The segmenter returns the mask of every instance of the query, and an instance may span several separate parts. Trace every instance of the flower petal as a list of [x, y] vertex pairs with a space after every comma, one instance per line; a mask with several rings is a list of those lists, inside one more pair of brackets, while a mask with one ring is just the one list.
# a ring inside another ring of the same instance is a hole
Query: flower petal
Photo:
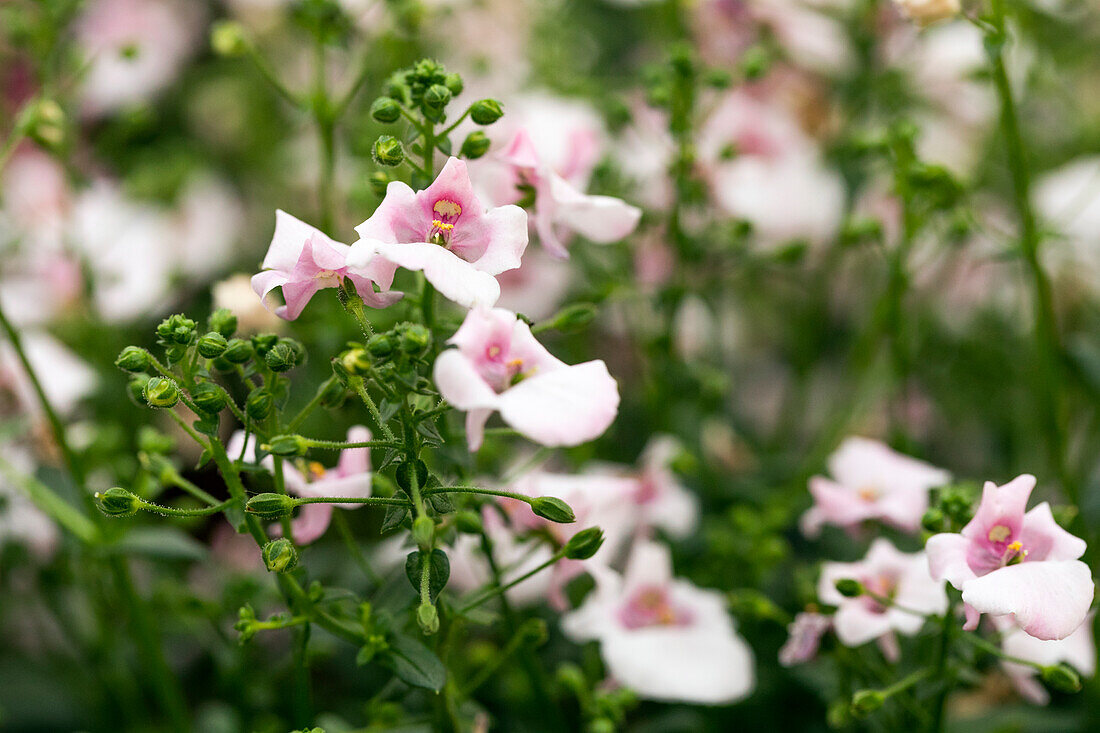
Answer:
[[1062, 639], [1074, 632], [1084, 620], [1093, 599], [1094, 585], [1089, 567], [1080, 561], [1027, 562], [1005, 567], [967, 582], [963, 589], [963, 600], [980, 612], [995, 615], [1014, 614], [1017, 622], [1029, 634], [1040, 639]]
[[595, 243], [608, 243], [618, 241], [633, 232], [641, 218], [641, 210], [615, 197], [581, 193], [556, 174], [550, 173], [550, 190], [555, 206], [554, 222], [573, 230]]
[[938, 580], [945, 580], [957, 589], [961, 589], [965, 583], [975, 578], [975, 574], [966, 560], [970, 541], [958, 533], [940, 533], [929, 538], [925, 546], [931, 576]]
[[468, 308], [493, 305], [500, 296], [500, 287], [493, 276], [479, 270], [474, 266], [439, 245], [419, 242], [390, 244], [377, 242], [373, 245], [380, 256], [405, 269], [423, 271], [426, 278], [440, 293], [453, 302]]
[[499, 395], [499, 409], [505, 422], [530, 439], [548, 446], [573, 446], [596, 438], [606, 430], [616, 417], [620, 398], [617, 384], [608, 372], [603, 361], [597, 360], [542, 373], [528, 378]]

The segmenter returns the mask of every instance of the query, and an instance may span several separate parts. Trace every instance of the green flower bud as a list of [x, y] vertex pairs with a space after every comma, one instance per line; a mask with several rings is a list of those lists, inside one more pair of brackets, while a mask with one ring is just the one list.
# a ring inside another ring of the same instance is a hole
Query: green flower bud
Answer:
[[927, 510], [922, 517], [921, 523], [923, 528], [927, 531], [933, 533], [938, 533], [946, 530], [946, 517], [943, 511], [935, 506]]
[[380, 165], [392, 167], [401, 164], [406, 156], [401, 142], [392, 136], [385, 135], [379, 137], [375, 142], [372, 148], [372, 156], [375, 162]]
[[598, 311], [597, 306], [591, 303], [578, 303], [567, 306], [559, 311], [544, 324], [540, 324], [540, 329], [551, 329], [566, 333], [578, 332], [588, 326], [595, 317]]
[[252, 497], [246, 502], [245, 511], [265, 519], [275, 519], [290, 513], [296, 505], [296, 501], [288, 496], [275, 493], [264, 493]]
[[214, 415], [221, 412], [227, 406], [227, 400], [226, 393], [216, 385], [208, 382], [202, 382], [195, 387], [192, 391], [192, 399], [198, 409], [207, 414]]
[[137, 404], [143, 406], [149, 406], [144, 395], [144, 389], [150, 378], [146, 375], [142, 374], [137, 374], [128, 382], [127, 389], [132, 400]]
[[133, 516], [138, 510], [140, 500], [131, 492], [122, 488], [114, 487], [102, 492], [96, 492], [94, 496], [101, 511], [108, 516], [117, 517]]
[[223, 57], [236, 57], [244, 54], [248, 47], [248, 41], [244, 27], [237, 21], [221, 20], [213, 25], [210, 37], [211, 47], [216, 54]]
[[437, 632], [439, 628], [439, 623], [438, 612], [434, 605], [425, 603], [420, 605], [417, 610], [417, 620], [422, 632], [426, 635], [431, 635]]
[[401, 115], [401, 106], [396, 100], [391, 97], [382, 96], [375, 99], [371, 106], [370, 111], [372, 118], [379, 122], [388, 124], [397, 121]]
[[421, 515], [414, 520], [412, 526], [412, 537], [422, 552], [430, 552], [434, 537], [435, 529], [435, 523], [433, 519], [425, 515]]
[[368, 180], [371, 189], [378, 197], [384, 197], [391, 180], [389, 174], [384, 171], [375, 171], [369, 175]]
[[20, 121], [20, 127], [25, 131], [27, 135], [40, 145], [48, 149], [55, 150], [62, 148], [66, 137], [66, 121], [64, 111], [56, 101], [49, 99], [41, 99], [27, 106]]
[[591, 558], [603, 544], [604, 538], [602, 530], [598, 527], [592, 527], [580, 531], [568, 540], [563, 549], [565, 558], [576, 560], [585, 560]]
[[333, 379], [328, 382], [323, 391], [320, 398], [320, 402], [322, 406], [331, 408], [340, 406], [344, 402], [347, 392], [345, 386], [337, 379]]
[[197, 345], [197, 349], [200, 355], [205, 358], [215, 358], [221, 356], [225, 351], [228, 345], [226, 338], [220, 333], [216, 331], [210, 331], [199, 339]]
[[826, 720], [827, 724], [830, 728], [837, 729], [843, 728], [851, 724], [852, 720], [850, 701], [842, 699], [836, 701], [829, 706], [826, 713]]
[[422, 102], [425, 107], [431, 110], [436, 111], [442, 110], [452, 99], [452, 94], [446, 85], [439, 84], [434, 84], [425, 91]]
[[259, 422], [265, 420], [271, 412], [274, 403], [274, 399], [270, 392], [263, 388], [257, 387], [248, 396], [246, 400], [245, 409], [246, 416], [255, 421]]
[[366, 351], [361, 348], [355, 348], [345, 351], [340, 357], [340, 364], [348, 374], [361, 376], [369, 372], [371, 366], [371, 362]]
[[851, 713], [857, 717], [863, 717], [876, 711], [884, 705], [886, 698], [884, 694], [880, 691], [867, 689], [858, 691], [853, 695], [850, 707]]
[[476, 512], [465, 510], [456, 514], [455, 519], [455, 526], [458, 531], [469, 534], [480, 534], [484, 528], [480, 517]]
[[486, 134], [479, 130], [469, 133], [463, 142], [460, 149], [460, 155], [465, 158], [473, 160], [481, 157], [487, 153], [491, 145], [491, 142]]
[[569, 505], [559, 498], [551, 496], [544, 496], [533, 499], [530, 504], [532, 511], [538, 516], [556, 523], [571, 523], [576, 521], [575, 514]]
[[257, 355], [261, 357], [265, 356], [280, 340], [278, 334], [267, 333], [262, 334], [257, 334], [251, 337], [251, 344]]
[[1063, 662], [1056, 665], [1044, 667], [1041, 672], [1041, 679], [1052, 688], [1058, 691], [1066, 693], [1077, 693], [1083, 688], [1080, 676], [1073, 668]]
[[556, 671], [556, 677], [559, 684], [563, 687], [575, 693], [588, 691], [588, 683], [583, 671], [579, 666], [571, 663], [563, 663]]
[[393, 338], [388, 334], [376, 334], [370, 338], [367, 344], [367, 350], [371, 356], [378, 358], [384, 358], [389, 356], [393, 353], [395, 346]]
[[401, 351], [408, 355], [415, 356], [423, 353], [431, 342], [431, 331], [426, 327], [419, 324], [407, 324], [401, 331], [399, 344]]
[[190, 344], [195, 334], [196, 322], [180, 314], [174, 314], [160, 323], [157, 327], [156, 332], [162, 344], [169, 345], [185, 346]]
[[304, 349], [296, 342], [289, 339], [282, 339], [264, 355], [267, 366], [276, 373], [288, 371], [301, 363], [304, 355]]
[[861, 582], [855, 579], [849, 578], [840, 578], [835, 583], [836, 590], [843, 596], [849, 598], [854, 598], [863, 595], [865, 590]]
[[269, 572], [282, 573], [290, 572], [298, 565], [298, 553], [293, 543], [288, 538], [279, 538], [268, 542], [262, 548], [262, 558]]
[[151, 357], [145, 350], [136, 346], [128, 346], [121, 351], [114, 364], [122, 370], [133, 373], [140, 373], [148, 371], [151, 366]]
[[221, 357], [231, 364], [242, 364], [248, 362], [252, 357], [254, 352], [252, 344], [248, 341], [239, 338], [235, 338], [228, 341], [226, 348]]
[[227, 339], [231, 338], [236, 331], [238, 326], [238, 319], [231, 311], [225, 308], [220, 308], [213, 312], [208, 320], [209, 330], [217, 332]]
[[457, 73], [448, 73], [444, 78], [444, 84], [450, 92], [452, 96], [456, 97], [461, 94], [464, 89], [464, 83], [462, 77]]
[[146, 403], [153, 407], [160, 408], [169, 408], [174, 406], [179, 402], [180, 396], [178, 387], [174, 380], [160, 377], [152, 377], [145, 385], [143, 394]]
[[470, 108], [470, 118], [476, 124], [484, 126], [492, 124], [499, 120], [504, 114], [502, 106], [499, 101], [492, 99], [483, 99], [474, 103]]
[[263, 449], [275, 455], [285, 457], [291, 457], [302, 456], [307, 453], [309, 446], [308, 441], [300, 435], [288, 434], [273, 437], [268, 445], [263, 446]]

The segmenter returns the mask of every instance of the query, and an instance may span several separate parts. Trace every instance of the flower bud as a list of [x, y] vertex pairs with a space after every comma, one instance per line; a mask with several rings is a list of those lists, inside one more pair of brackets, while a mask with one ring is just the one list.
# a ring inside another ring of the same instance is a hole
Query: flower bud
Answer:
[[961, 6], [959, 0], [894, 0], [895, 4], [906, 17], [922, 27], [953, 18], [961, 12]]
[[328, 382], [323, 391], [320, 398], [320, 404], [325, 407], [338, 407], [343, 403], [347, 393], [345, 386], [337, 379], [333, 379]]
[[476, 512], [465, 510], [455, 514], [455, 527], [460, 532], [470, 534], [480, 534], [484, 528], [480, 517]]
[[1041, 679], [1052, 688], [1060, 692], [1069, 693], [1079, 692], [1082, 688], [1082, 684], [1080, 676], [1073, 668], [1063, 662], [1056, 665], [1044, 667], [1041, 672]]
[[293, 543], [288, 538], [280, 538], [267, 542], [262, 549], [262, 559], [269, 572], [285, 573], [294, 569], [298, 563], [298, 553]]
[[279, 335], [271, 333], [255, 334], [251, 338], [251, 344], [256, 354], [262, 357], [266, 355], [279, 341]]
[[235, 21], [224, 20], [215, 23], [212, 28], [210, 36], [211, 47], [216, 54], [223, 57], [236, 57], [242, 55], [247, 51], [248, 43], [244, 27], [240, 23]]
[[370, 338], [367, 344], [367, 350], [371, 356], [378, 358], [384, 358], [389, 356], [393, 353], [395, 346], [393, 338], [388, 334], [376, 334]]
[[473, 103], [470, 108], [470, 118], [476, 124], [483, 126], [493, 124], [503, 116], [503, 108], [499, 101], [492, 99], [483, 99]]
[[615, 733], [617, 727], [613, 721], [606, 717], [599, 717], [592, 720], [589, 724], [587, 729], [587, 733]]
[[200, 355], [205, 358], [215, 358], [222, 355], [225, 351], [228, 345], [226, 338], [220, 333], [216, 331], [210, 331], [199, 339], [197, 345], [197, 349]]
[[858, 717], [863, 717], [878, 710], [884, 705], [886, 698], [882, 692], [876, 690], [864, 689], [856, 692], [852, 697], [850, 708], [852, 714]]
[[576, 521], [575, 514], [568, 504], [559, 498], [551, 496], [536, 497], [529, 505], [536, 515], [555, 523], [571, 523]]
[[386, 193], [388, 186], [391, 181], [389, 174], [384, 171], [375, 171], [370, 174], [368, 178], [368, 182], [371, 189], [377, 196], [384, 197]]
[[258, 387], [251, 392], [246, 399], [245, 408], [246, 416], [255, 421], [264, 421], [269, 415], [273, 407], [274, 399], [270, 392], [263, 388]]
[[597, 306], [591, 303], [576, 303], [561, 309], [544, 324], [540, 324], [540, 328], [553, 329], [565, 333], [577, 332], [585, 328], [595, 317], [597, 313]]
[[431, 635], [437, 632], [439, 628], [439, 620], [437, 610], [433, 604], [424, 603], [419, 606], [417, 610], [417, 621], [422, 631], [426, 635]]
[[145, 350], [136, 346], [128, 346], [122, 350], [115, 361], [115, 365], [122, 370], [133, 373], [139, 373], [146, 372], [151, 366], [151, 357]]
[[143, 406], [149, 406], [144, 395], [144, 390], [149, 380], [148, 376], [144, 374], [137, 374], [129, 381], [127, 386], [128, 392], [132, 400], [137, 404]]
[[423, 98], [423, 106], [433, 111], [437, 111], [441, 110], [451, 101], [452, 95], [451, 91], [445, 86], [441, 84], [434, 84], [425, 91]]
[[448, 73], [444, 78], [444, 84], [453, 96], [456, 97], [461, 94], [464, 89], [464, 83], [460, 74], [456, 73]]
[[203, 412], [210, 415], [215, 415], [223, 410], [227, 404], [227, 400], [226, 393], [219, 387], [209, 382], [204, 382], [197, 385], [192, 391], [192, 398], [196, 407]]
[[227, 339], [231, 338], [236, 331], [238, 326], [238, 319], [228, 308], [219, 308], [212, 313], [208, 320], [209, 330], [217, 332]]
[[264, 355], [267, 366], [273, 371], [278, 373], [288, 371], [302, 362], [304, 354], [304, 348], [295, 341], [288, 339], [282, 339]]
[[853, 598], [861, 596], [864, 592], [864, 588], [862, 583], [855, 579], [849, 578], [840, 578], [835, 583], [836, 590], [843, 596], [849, 598]]
[[582, 669], [574, 663], [564, 663], [557, 668], [556, 673], [557, 682], [563, 687], [574, 693], [586, 693], [589, 688], [588, 682]]
[[153, 377], [145, 384], [143, 395], [146, 403], [152, 407], [161, 408], [169, 408], [174, 406], [179, 402], [180, 396], [178, 387], [174, 380], [160, 377]]
[[118, 517], [133, 516], [138, 510], [140, 500], [131, 492], [122, 488], [114, 487], [102, 492], [96, 492], [94, 496], [101, 511], [108, 516]]
[[22, 128], [30, 138], [45, 148], [55, 150], [60, 149], [65, 141], [65, 115], [63, 109], [56, 101], [49, 99], [42, 99], [31, 103], [25, 110], [20, 121]]
[[254, 353], [252, 344], [248, 341], [237, 338], [227, 341], [227, 346], [221, 357], [231, 364], [241, 364], [245, 363], [251, 359]]
[[162, 344], [169, 345], [173, 344], [183, 346], [190, 344], [194, 336], [196, 324], [193, 320], [180, 314], [174, 314], [160, 323], [157, 327], [156, 332]]
[[385, 135], [379, 137], [375, 142], [372, 148], [372, 157], [377, 164], [385, 166], [396, 166], [402, 163], [405, 157], [404, 149], [400, 141], [391, 136]]
[[563, 548], [564, 556], [569, 559], [576, 560], [585, 560], [591, 558], [600, 548], [604, 540], [603, 531], [598, 527], [591, 527], [579, 532], [569, 539]]
[[275, 455], [285, 457], [291, 457], [302, 456], [307, 453], [309, 446], [308, 441], [300, 435], [288, 434], [273, 437], [268, 445], [263, 446], [263, 449]]
[[947, 527], [946, 522], [946, 517], [943, 511], [936, 507], [931, 507], [926, 511], [922, 517], [921, 524], [924, 529], [931, 533], [937, 533], [946, 531]]
[[251, 497], [247, 502], [245, 508], [246, 512], [256, 515], [264, 519], [274, 519], [289, 514], [297, 504], [295, 500], [286, 495], [274, 493], [264, 493]]
[[426, 327], [419, 324], [407, 324], [400, 332], [400, 340], [399, 345], [402, 352], [412, 356], [420, 355], [431, 344], [431, 331]]
[[484, 132], [478, 130], [473, 132], [469, 133], [463, 142], [460, 149], [460, 155], [465, 158], [473, 160], [481, 157], [487, 153], [492, 143]]
[[401, 106], [394, 98], [382, 96], [375, 99], [371, 106], [370, 111], [372, 118], [381, 123], [392, 123], [398, 120], [401, 115]]
[[435, 530], [435, 523], [433, 519], [425, 515], [421, 515], [414, 520], [412, 524], [412, 537], [422, 552], [429, 552], [433, 543]]
[[361, 376], [368, 373], [371, 366], [371, 362], [365, 350], [361, 348], [356, 348], [345, 351], [340, 357], [340, 364], [348, 374]]

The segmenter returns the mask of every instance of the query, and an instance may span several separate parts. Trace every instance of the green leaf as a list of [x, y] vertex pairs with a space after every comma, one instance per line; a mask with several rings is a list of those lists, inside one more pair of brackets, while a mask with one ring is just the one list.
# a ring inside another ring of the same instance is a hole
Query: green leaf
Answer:
[[[446, 585], [449, 578], [450, 570], [449, 560], [445, 552], [437, 548], [432, 551], [429, 570], [429, 588], [430, 600], [434, 600]], [[421, 554], [419, 550], [411, 552], [407, 557], [405, 567], [406, 574], [415, 591], [419, 594], [422, 570]]]
[[[388, 505], [381, 526], [380, 533], [384, 534], [397, 528], [404, 522], [409, 512], [407, 505]], [[408, 500], [407, 495], [400, 491], [395, 494], [395, 498], [403, 498]]]
[[412, 686], [440, 692], [446, 680], [446, 668], [436, 655], [421, 642], [405, 635], [394, 633], [389, 640], [390, 647], [388, 655], [394, 671], [398, 678]]
[[427, 499], [434, 511], [441, 515], [454, 512], [456, 508], [448, 494], [444, 493], [432, 493], [427, 496]]

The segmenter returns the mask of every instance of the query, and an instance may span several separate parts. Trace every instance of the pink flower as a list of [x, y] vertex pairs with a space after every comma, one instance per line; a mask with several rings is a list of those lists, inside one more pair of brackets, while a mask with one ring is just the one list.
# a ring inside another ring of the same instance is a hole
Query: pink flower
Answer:
[[650, 542], [636, 543], [623, 576], [600, 566], [590, 568], [598, 584], [580, 608], [562, 618], [564, 633], [576, 642], [599, 639], [603, 658], [612, 678], [644, 698], [715, 705], [728, 704], [747, 696], [755, 684], [751, 649], [737, 633], [726, 610], [724, 596], [717, 591], [701, 589], [686, 581], [673, 579], [668, 547]]
[[[93, 392], [97, 385], [98, 379], [95, 371], [65, 345], [46, 332], [28, 331], [23, 334], [23, 349], [52, 407], [63, 416], [73, 413], [83, 399]], [[25, 414], [43, 417], [41, 405], [33, 385], [15, 351], [7, 341], [1, 341], [0, 346], [0, 406], [4, 401], [4, 393], [9, 392], [14, 396], [16, 403]]]
[[699, 502], [697, 497], [682, 485], [669, 466], [672, 460], [680, 449], [680, 445], [671, 436], [661, 435], [651, 439], [641, 457], [641, 470], [636, 478], [637, 487], [631, 496], [639, 514], [638, 523], [642, 528], [655, 527], [664, 530], [672, 538], [681, 539], [690, 535], [697, 528], [699, 515]]
[[[1064, 663], [1071, 665], [1083, 676], [1090, 677], [1096, 673], [1096, 648], [1093, 640], [1092, 621], [1094, 614], [1090, 613], [1084, 622], [1066, 638], [1059, 640], [1041, 640], [1024, 632], [1013, 624], [997, 623], [1002, 629], [1002, 649], [1007, 655], [1048, 666]], [[1049, 701], [1049, 692], [1036, 680], [1037, 670], [1032, 666], [1005, 661], [1001, 664], [1022, 696], [1032, 703], [1044, 705]]]
[[[372, 482], [368, 448], [343, 449], [336, 467], [328, 468], [315, 461], [284, 461], [284, 479], [287, 491], [301, 497], [365, 498], [371, 496]], [[304, 505], [299, 508], [297, 517], [292, 521], [292, 530], [296, 544], [310, 544], [322, 536], [329, 524], [334, 508], [357, 509], [364, 505], [355, 503], [343, 504], [318, 503]], [[244, 431], [236, 431], [227, 444], [227, 451], [232, 459], [241, 456], [244, 463], [256, 464], [255, 436], [249, 434], [246, 445]], [[353, 426], [347, 433], [347, 442], [364, 442], [372, 439], [369, 430], [361, 426]], [[273, 459], [269, 454], [258, 463], [269, 471], [273, 470]]]
[[355, 229], [361, 238], [353, 247], [348, 259], [349, 267], [365, 267], [381, 260], [406, 269], [422, 271], [429, 282], [445, 297], [465, 307], [493, 305], [500, 296], [500, 288], [494, 276], [518, 267], [528, 242], [526, 213], [517, 206], [501, 206], [486, 211], [475, 194], [463, 161], [451, 157], [434, 182], [426, 190], [415, 192], [402, 182], [390, 182], [385, 198], [372, 216]]
[[788, 627], [788, 639], [779, 652], [779, 661], [782, 666], [789, 667], [808, 662], [816, 656], [822, 636], [832, 627], [832, 619], [828, 616], [814, 612], [801, 612], [796, 615], [793, 621]]
[[814, 499], [814, 506], [802, 516], [801, 529], [808, 536], [816, 536], [823, 524], [833, 524], [850, 530], [867, 520], [876, 519], [909, 532], [917, 532], [921, 519], [928, 506], [928, 490], [947, 483], [950, 477], [947, 472], [898, 453], [880, 442], [858, 437], [850, 437], [843, 442], [838, 450], [829, 458], [828, 467], [833, 479], [817, 476], [810, 480], [809, 489]]
[[1063, 639], [1077, 629], [1085, 618], [1094, 596], [1094, 585], [1089, 567], [1077, 559], [1085, 552], [1086, 543], [1057, 526], [1046, 501], [1025, 513], [1027, 502], [1036, 483], [1036, 477], [1024, 474], [1001, 487], [987, 481], [975, 517], [958, 533], [941, 533], [930, 538], [926, 545], [931, 573], [938, 579], [945, 579], [962, 592], [967, 614], [967, 629], [976, 628], [982, 612], [997, 616], [1012, 615], [1026, 633], [1043, 640]]
[[352, 281], [363, 302], [372, 307], [381, 308], [388, 306], [402, 297], [400, 292], [374, 292], [375, 282], [387, 291], [392, 282], [394, 267], [382, 260], [365, 261], [359, 266], [351, 266], [348, 261], [350, 246], [334, 241], [317, 229], [278, 209], [274, 235], [262, 265], [263, 271], [252, 277], [252, 288], [266, 305], [268, 295], [275, 287], [281, 287], [286, 305], [276, 309], [274, 313], [287, 320], [295, 320], [316, 292], [326, 288], [340, 288], [345, 277]]
[[641, 210], [611, 196], [585, 194], [545, 163], [529, 133], [525, 130], [520, 130], [502, 154], [501, 159], [512, 167], [519, 182], [529, 185], [534, 189], [536, 199], [533, 223], [542, 244], [551, 254], [563, 258], [569, 256], [563, 238], [562, 230], [575, 231], [593, 242], [608, 243], [620, 240], [636, 229], [641, 217]]
[[466, 428], [470, 451], [476, 451], [482, 443], [484, 426], [492, 412], [499, 411], [505, 422], [530, 439], [547, 446], [573, 446], [596, 438], [608, 428], [616, 416], [619, 402], [618, 386], [601, 359], [570, 366], [552, 356], [532, 335], [529, 327], [512, 312], [501, 309], [476, 309], [469, 312], [462, 325], [449, 342], [457, 347], [443, 352], [436, 360], [434, 378], [442, 396], [458, 409], [467, 411]]
[[[928, 564], [924, 553], [901, 553], [886, 539], [878, 538], [872, 544], [864, 560], [853, 563], [824, 563], [818, 585], [818, 597], [824, 603], [837, 606], [834, 622], [837, 637], [846, 646], [858, 646], [878, 638], [888, 659], [896, 656], [896, 641], [893, 632], [912, 636], [922, 628], [925, 619], [920, 614], [943, 614], [947, 607], [947, 597], [942, 580], [933, 579], [928, 572]], [[867, 595], [851, 598], [842, 595], [834, 586], [839, 579], [854, 579], [876, 594], [893, 600], [898, 605], [884, 606]]]

